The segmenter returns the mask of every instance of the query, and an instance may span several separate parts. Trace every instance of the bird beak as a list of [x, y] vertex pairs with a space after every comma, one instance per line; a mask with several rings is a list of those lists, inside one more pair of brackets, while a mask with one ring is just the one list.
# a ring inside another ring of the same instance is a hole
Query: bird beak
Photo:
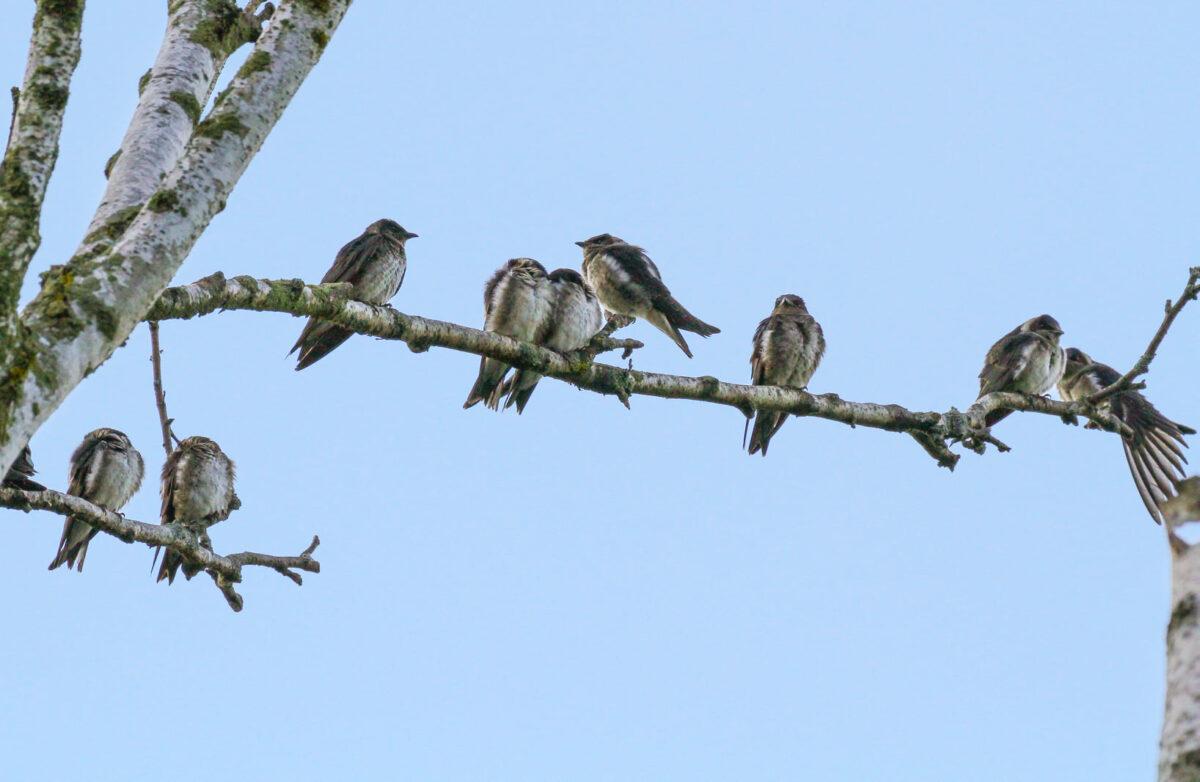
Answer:
[[581, 248], [586, 246], [586, 242], [584, 241], [578, 241], [574, 243]]
[[407, 232], [407, 238], [409, 239], [414, 238], [418, 238], [419, 235], [414, 233], [409, 232], [408, 234]]

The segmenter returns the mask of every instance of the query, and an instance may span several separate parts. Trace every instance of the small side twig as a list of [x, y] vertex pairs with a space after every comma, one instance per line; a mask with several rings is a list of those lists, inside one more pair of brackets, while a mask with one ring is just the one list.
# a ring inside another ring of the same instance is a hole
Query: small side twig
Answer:
[[164, 389], [162, 381], [161, 356], [161, 350], [159, 340], [159, 324], [156, 320], [148, 322], [151, 342], [151, 357], [153, 376], [153, 387], [162, 435], [162, 443], [166, 456], [170, 456], [173, 450], [173, 443], [179, 442], [172, 429], [173, 419], [168, 417]]
[[1117, 394], [1132, 389], [1136, 378], [1148, 372], [1150, 365], [1173, 322], [1189, 301], [1196, 299], [1200, 291], [1200, 267], [1191, 267], [1188, 280], [1182, 293], [1173, 304], [1170, 300], [1166, 301], [1164, 319], [1144, 352], [1131, 369], [1115, 382], [1087, 399], [1087, 404], [1094, 405]]
[[15, 126], [19, 108], [21, 92], [19, 87], [14, 86], [10, 89], [12, 104], [12, 110], [9, 129], [5, 147], [7, 149], [11, 144], [13, 131]]

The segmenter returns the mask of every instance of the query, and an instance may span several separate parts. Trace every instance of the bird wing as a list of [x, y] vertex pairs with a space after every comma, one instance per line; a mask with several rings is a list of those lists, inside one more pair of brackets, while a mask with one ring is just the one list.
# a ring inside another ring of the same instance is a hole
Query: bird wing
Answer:
[[89, 434], [71, 455], [69, 472], [67, 494], [79, 497], [84, 497], [86, 488], [86, 478], [91, 469], [92, 463], [97, 454], [101, 439]]
[[766, 344], [767, 334], [773, 325], [773, 315], [761, 321], [756, 330], [752, 339], [753, 349], [750, 361], [751, 365], [751, 385], [766, 385], [765, 379], [766, 369]]
[[167, 458], [163, 466], [161, 474], [161, 493], [162, 501], [160, 513], [160, 522], [164, 524], [169, 523], [175, 520], [174, 500], [177, 469], [183, 453], [182, 449], [176, 447]]
[[656, 305], [671, 299], [671, 293], [662, 280], [658, 269], [641, 248], [633, 245], [625, 244], [617, 244], [605, 248], [604, 252], [608, 257], [627, 277], [630, 284], [639, 287]]
[[1029, 356], [1037, 341], [1036, 335], [1024, 332], [1019, 332], [1006, 335], [993, 345], [987, 354], [984, 365], [979, 374], [980, 388], [980, 396], [993, 392], [1005, 390], [1011, 385], [1016, 377], [1028, 364]]
[[348, 282], [354, 282], [361, 274], [363, 267], [369, 258], [384, 248], [387, 239], [378, 234], [372, 233], [365, 233], [352, 240], [339, 250], [335, 259], [334, 263], [322, 278], [321, 283]]

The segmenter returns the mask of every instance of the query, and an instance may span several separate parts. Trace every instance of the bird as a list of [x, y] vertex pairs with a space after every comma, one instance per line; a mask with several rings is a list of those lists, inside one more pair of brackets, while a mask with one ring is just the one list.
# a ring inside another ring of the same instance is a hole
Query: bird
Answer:
[[[349, 242], [338, 251], [334, 263], [322, 278], [321, 283], [350, 283], [352, 287], [351, 298], [372, 305], [385, 305], [400, 290], [406, 271], [405, 241], [419, 236], [406, 230], [393, 220], [381, 219], [368, 226], [361, 235]], [[288, 355], [299, 351], [295, 371], [300, 371], [322, 359], [348, 339], [354, 332], [315, 317], [310, 318]]]
[[[758, 325], [752, 340], [753, 348], [750, 361], [752, 385], [766, 385], [805, 388], [821, 361], [826, 345], [821, 325], [809, 314], [804, 299], [792, 293], [777, 297], [772, 313]], [[770, 440], [781, 427], [789, 414], [785, 412], [760, 410], [756, 413], [748, 450], [751, 455], [758, 452], [766, 456]], [[743, 447], [750, 422], [748, 418], [743, 436]]]
[[[144, 460], [125, 433], [111, 428], [99, 428], [87, 434], [70, 457], [67, 494], [82, 498], [111, 511], [118, 512], [138, 490], [144, 477]], [[98, 531], [81, 519], [68, 517], [65, 521], [56, 555], [49, 567], [50, 571], [66, 564], [69, 571], [73, 566], [81, 573], [89, 544]]]
[[[200, 535], [203, 542], [207, 540], [206, 528], [225, 519], [242, 504], [234, 491], [235, 464], [212, 439], [200, 436], [192, 436], [181, 441], [168, 457], [161, 472], [161, 489], [162, 501], [160, 519], [161, 524], [180, 523]], [[181, 565], [189, 579], [197, 572], [184, 563], [181, 555], [169, 549], [164, 554], [155, 580], [172, 582]]]
[[[1065, 364], [1064, 351], [1060, 344], [1060, 337], [1064, 332], [1057, 320], [1049, 315], [1044, 314], [1029, 319], [997, 341], [989, 350], [979, 375], [980, 386], [979, 397], [995, 392], [1017, 392], [1032, 395], [1042, 395], [1051, 390], [1062, 376]], [[985, 425], [990, 427], [1010, 414], [1012, 410], [994, 410], [985, 417]]]
[[[554, 305], [553, 289], [544, 266], [538, 261], [528, 258], [516, 258], [508, 261], [489, 278], [484, 289], [485, 330], [534, 344], [541, 344], [548, 332]], [[463, 406], [468, 409], [483, 400], [489, 409], [497, 410], [499, 406], [502, 382], [510, 367], [501, 361], [483, 356], [477, 378]]]
[[[1120, 392], [1100, 402], [1099, 407], [1104, 408], [1130, 428], [1132, 433], [1121, 438], [1127, 464], [1143, 504], [1156, 523], [1162, 523], [1163, 515], [1159, 505], [1177, 495], [1177, 486], [1186, 476], [1183, 466], [1187, 461], [1182, 449], [1187, 446], [1183, 436], [1197, 434], [1195, 429], [1165, 418], [1143, 394], [1133, 389]], [[1066, 353], [1066, 368], [1058, 384], [1059, 393], [1065, 401], [1082, 401], [1118, 381], [1122, 375], [1110, 366], [1093, 360], [1089, 355], [1077, 348], [1067, 348]]]
[[45, 491], [47, 487], [31, 479], [36, 472], [31, 457], [31, 449], [27, 444], [19, 454], [2, 481], [2, 486], [28, 491]]
[[[548, 274], [553, 304], [549, 324], [543, 339], [539, 344], [560, 353], [566, 353], [586, 347], [603, 325], [602, 311], [595, 293], [579, 273], [572, 269], [560, 268]], [[515, 404], [518, 414], [522, 413], [542, 374], [524, 369], [518, 369], [504, 384], [499, 393], [506, 396], [505, 410]]]
[[614, 314], [644, 318], [670, 338], [691, 359], [692, 354], [680, 331], [685, 330], [707, 337], [720, 332], [718, 328], [696, 318], [677, 301], [663, 282], [659, 270], [643, 249], [606, 233], [575, 243], [583, 249], [582, 272], [606, 309]]

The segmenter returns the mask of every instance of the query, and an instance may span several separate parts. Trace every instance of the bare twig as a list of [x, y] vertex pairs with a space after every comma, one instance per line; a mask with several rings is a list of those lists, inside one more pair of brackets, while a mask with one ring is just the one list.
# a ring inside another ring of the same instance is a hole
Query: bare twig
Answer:
[[311, 556], [319, 542], [315, 536], [309, 547], [298, 556], [278, 556], [248, 552], [225, 556], [217, 554], [203, 544], [202, 537], [180, 524], [150, 524], [126, 518], [81, 498], [50, 490], [35, 492], [0, 487], [0, 506], [24, 511], [43, 510], [85, 521], [92, 527], [128, 543], [139, 542], [151, 547], [167, 547], [180, 554], [186, 562], [210, 574], [235, 610], [241, 610], [241, 599], [233, 589], [233, 585], [242, 581], [243, 566], [259, 566], [273, 569], [300, 584], [300, 577], [293, 570], [320, 573], [320, 563]]
[[161, 358], [161, 352], [159, 340], [159, 325], [157, 321], [148, 321], [151, 343], [151, 358], [153, 378], [153, 387], [162, 436], [162, 443], [166, 456], [170, 456], [173, 450], [173, 442], [177, 443], [178, 439], [174, 434], [172, 427], [173, 419], [168, 417], [164, 389], [162, 381]]
[[1189, 301], [1195, 300], [1200, 292], [1200, 267], [1191, 267], [1186, 286], [1179, 297], [1173, 304], [1170, 300], [1166, 301], [1164, 319], [1144, 352], [1135, 363], [1131, 369], [1115, 382], [1086, 400], [1089, 404], [1094, 405], [1117, 394], [1134, 387], [1134, 380], [1141, 375], [1147, 373], [1158, 349], [1174, 321]]

